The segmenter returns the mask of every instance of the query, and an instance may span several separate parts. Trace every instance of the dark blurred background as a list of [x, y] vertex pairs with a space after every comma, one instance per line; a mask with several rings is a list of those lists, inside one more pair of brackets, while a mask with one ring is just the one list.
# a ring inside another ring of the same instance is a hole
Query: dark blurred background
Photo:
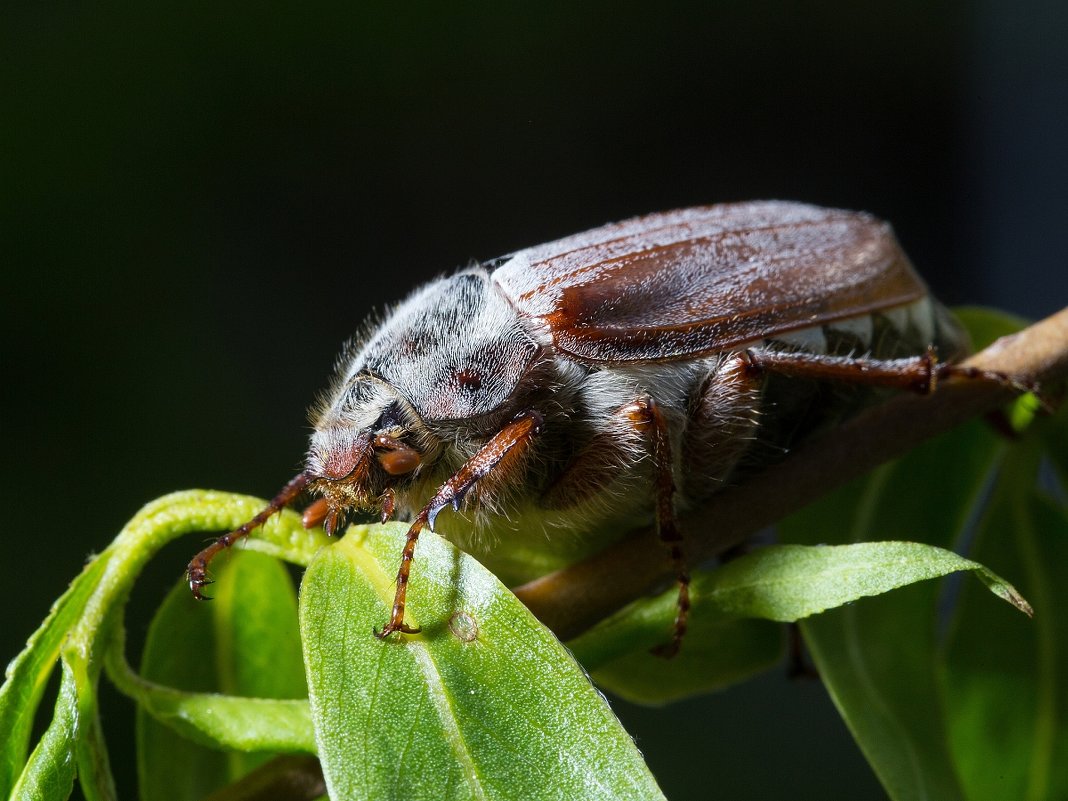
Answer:
[[[904, 246], [937, 293], [950, 303], [983, 303], [1038, 317], [1068, 303], [1064, 234], [1068, 211], [1068, 4], [908, 1], [883, 5], [774, 1], [702, 5], [566, 3], [531, 6], [398, 4], [386, 10], [345, 3], [303, 5], [6, 3], [0, 21], [4, 92], [0, 142], [3, 508], [7, 510], [0, 609], [0, 663], [13, 656], [90, 553], [103, 547], [142, 503], [175, 489], [207, 487], [270, 495], [297, 469], [308, 433], [304, 411], [325, 381], [339, 347], [367, 314], [439, 272], [637, 213], [701, 203], [753, 198], [785, 198], [872, 211], [892, 221]], [[654, 711], [617, 705], [670, 798], [883, 797], [819, 685], [794, 685], [776, 673], [734, 692]], [[134, 639], [197, 543], [190, 539], [165, 551], [136, 590], [131, 628]], [[132, 706], [109, 696], [104, 721], [115, 742], [128, 735]], [[122, 795], [133, 796], [132, 765], [119, 765]]]

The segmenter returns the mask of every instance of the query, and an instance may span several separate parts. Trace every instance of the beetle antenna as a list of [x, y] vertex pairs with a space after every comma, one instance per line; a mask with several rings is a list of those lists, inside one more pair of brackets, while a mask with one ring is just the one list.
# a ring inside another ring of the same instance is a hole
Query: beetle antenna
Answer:
[[212, 559], [218, 554], [263, 525], [269, 518], [294, 502], [314, 478], [309, 472], [305, 471], [292, 478], [263, 510], [238, 528], [220, 537], [197, 554], [190, 563], [187, 569], [187, 577], [191, 591], [197, 600], [211, 600], [202, 593], [203, 588], [213, 582], [208, 576], [208, 567]]

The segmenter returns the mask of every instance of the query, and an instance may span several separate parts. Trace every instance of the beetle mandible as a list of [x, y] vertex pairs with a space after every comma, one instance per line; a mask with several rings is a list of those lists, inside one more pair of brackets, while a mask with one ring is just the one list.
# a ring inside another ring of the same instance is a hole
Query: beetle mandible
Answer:
[[[680, 599], [673, 631], [660, 653], [675, 654], [687, 627], [689, 577], [674, 515], [778, 456], [809, 433], [828, 426], [892, 388], [928, 392], [967, 350], [966, 336], [949, 313], [931, 298], [886, 224], [867, 214], [774, 200], [700, 207], [634, 218], [512, 254], [431, 282], [392, 310], [380, 326], [344, 353], [333, 386], [316, 412], [305, 468], [252, 520], [208, 546], [188, 566], [188, 581], [198, 599], [207, 583], [209, 560], [307, 491], [319, 496], [304, 518], [335, 534], [354, 509], [412, 520], [397, 576], [392, 613], [377, 637], [418, 632], [405, 622], [407, 585], [418, 536], [428, 526], [481, 557], [506, 580], [521, 581], [590, 552], [621, 533], [654, 520], [675, 566]], [[504, 541], [511, 556], [494, 564], [495, 545]], [[539, 558], [524, 564], [524, 542]], [[460, 514], [438, 516], [448, 506]]]

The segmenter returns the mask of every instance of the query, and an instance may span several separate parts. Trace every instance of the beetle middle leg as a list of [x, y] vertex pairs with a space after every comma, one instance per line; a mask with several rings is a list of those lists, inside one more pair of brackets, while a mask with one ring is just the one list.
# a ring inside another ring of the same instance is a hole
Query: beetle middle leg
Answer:
[[525, 452], [540, 432], [543, 422], [541, 414], [532, 409], [520, 414], [487, 442], [451, 477], [442, 485], [414, 519], [408, 532], [397, 575], [394, 600], [389, 621], [381, 631], [375, 631], [376, 637], [383, 639], [396, 632], [408, 634], [418, 633], [420, 629], [404, 623], [407, 588], [416, 545], [421, 532], [428, 524], [432, 530], [437, 516], [447, 505], [458, 510], [468, 492], [483, 478], [502, 469]]
[[579, 453], [549, 487], [543, 497], [543, 503], [549, 508], [557, 509], [580, 505], [603, 492], [608, 492], [616, 480], [645, 455], [650, 456], [652, 461], [656, 524], [659, 538], [667, 546], [678, 587], [678, 605], [670, 641], [653, 650], [655, 654], [669, 658], [677, 653], [686, 631], [690, 603], [689, 596], [690, 577], [683, 549], [683, 539], [677, 527], [674, 508], [676, 488], [669, 426], [662, 410], [651, 396], [643, 395], [615, 410], [601, 432]]
[[677, 654], [687, 629], [690, 604], [689, 590], [690, 576], [683, 548], [683, 538], [677, 526], [674, 507], [675, 493], [674, 467], [668, 425], [660, 408], [650, 396], [644, 396], [622, 408], [621, 412], [638, 431], [645, 435], [653, 460], [655, 501], [657, 530], [660, 540], [668, 547], [678, 589], [676, 616], [673, 623], [671, 640], [653, 649], [651, 653], [666, 658], [672, 658]]

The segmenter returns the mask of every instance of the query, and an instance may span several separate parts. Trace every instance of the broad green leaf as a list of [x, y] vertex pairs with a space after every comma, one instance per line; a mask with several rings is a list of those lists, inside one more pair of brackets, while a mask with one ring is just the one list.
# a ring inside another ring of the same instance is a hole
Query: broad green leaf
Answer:
[[[161, 701], [137, 696], [140, 701], [137, 708], [137, 760], [139, 797], [143, 801], [198, 799], [229, 781], [228, 760], [224, 753], [195, 743], [155, 719], [147, 710], [164, 706]], [[141, 674], [146, 680], [171, 687], [208, 692], [215, 689], [214, 639], [209, 610], [195, 608], [206, 604], [197, 604], [184, 583], [179, 583], [170, 592], [152, 620], [141, 659]], [[189, 716], [175, 715], [178, 720], [186, 720]]]
[[0, 731], [5, 733], [0, 746], [0, 798], [7, 798], [26, 762], [34, 717], [68, 631], [81, 614], [87, 599], [91, 595], [100, 579], [107, 561], [103, 558], [97, 558], [87, 566], [66, 592], [57, 600], [44, 623], [31, 637], [22, 653], [7, 667], [7, 679], [0, 691]]
[[737, 558], [714, 571], [696, 574], [692, 584], [691, 628], [680, 657], [668, 662], [651, 659], [645, 650], [663, 640], [675, 615], [676, 594], [673, 590], [628, 608], [569, 644], [601, 685], [631, 701], [660, 704], [696, 692], [717, 689], [771, 665], [782, 655], [781, 636], [774, 628], [738, 618], [757, 618], [788, 623], [867, 597], [958, 571], [972, 571], [996, 594], [1029, 614], [1031, 609], [1015, 589], [983, 566], [944, 549], [912, 542], [880, 542], [835, 546], [769, 546]]
[[299, 633], [296, 592], [284, 566], [276, 559], [254, 552], [236, 553], [216, 584], [215, 601], [209, 605], [214, 627], [218, 690], [234, 695], [282, 699], [307, 698], [307, 691]]
[[[825, 684], [866, 757], [894, 801], [918, 799], [962, 799], [963, 795], [949, 750], [937, 670], [938, 584], [926, 582], [834, 610], [801, 622], [803, 634]], [[949, 548], [959, 543], [1004, 446], [986, 427], [975, 422], [924, 445], [901, 460], [879, 469], [868, 479], [852, 483], [782, 523], [780, 536], [786, 542], [917, 540]], [[1028, 625], [1026, 618], [1019, 615], [1019, 625]]]
[[690, 625], [680, 653], [670, 660], [654, 657], [649, 650], [669, 639], [677, 607], [677, 591], [673, 588], [655, 597], [635, 602], [587, 632], [569, 642], [568, 646], [601, 687], [628, 701], [644, 704], [662, 704], [699, 694], [719, 690], [741, 681], [778, 663], [784, 654], [782, 627], [766, 621], [737, 618], [723, 613], [708, 592], [710, 576], [700, 571], [692, 580]]
[[1014, 617], [983, 603], [971, 587], [963, 587], [948, 645], [944, 682], [953, 751], [969, 799], [978, 801], [1010, 798], [1033, 801], [1068, 797], [1068, 636], [1068, 515], [1062, 498], [1058, 504], [1039, 496], [1034, 489], [1040, 451], [1033, 443], [1014, 450], [1006, 461], [976, 539], [976, 556], [994, 562], [1017, 577], [1036, 607], [1035, 625], [1022, 626]]
[[489, 572], [428, 531], [420, 541], [410, 586], [407, 622], [424, 628], [419, 635], [380, 641], [371, 632], [386, 621], [392, 600], [394, 578], [405, 533], [404, 526], [356, 527], [336, 546], [322, 551], [305, 576], [300, 597], [301, 624], [317, 744], [331, 798], [354, 800], [364, 798], [444, 799], [609, 798], [663, 798], [629, 736], [566, 650]]

